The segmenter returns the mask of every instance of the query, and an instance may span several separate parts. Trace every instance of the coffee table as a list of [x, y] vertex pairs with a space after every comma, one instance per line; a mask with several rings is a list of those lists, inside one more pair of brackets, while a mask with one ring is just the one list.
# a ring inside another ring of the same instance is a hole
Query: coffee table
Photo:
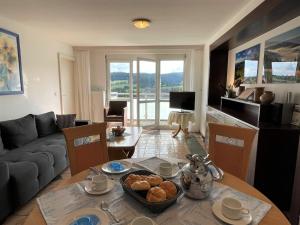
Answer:
[[[131, 158], [134, 153], [135, 149], [135, 147], [142, 133], [142, 127], [125, 127], [126, 129], [123, 135], [119, 137], [110, 137], [108, 141], [107, 142], [108, 151], [110, 160], [114, 160], [127, 158]], [[111, 130], [109, 127], [107, 131], [108, 134]]]
[[[272, 205], [271, 209], [269, 211], [261, 221], [259, 225], [290, 225], [289, 221], [286, 218], [276, 206], [267, 198], [256, 189], [245, 182], [234, 176], [230, 174], [226, 173], [225, 174], [224, 178], [221, 183], [222, 183], [238, 190], [252, 196], [267, 202]], [[25, 221], [24, 225], [46, 225], [40, 210], [36, 202], [32, 211]], [[69, 179], [64, 180], [56, 189], [60, 189], [68, 185], [84, 180], [90, 171], [86, 170], [74, 176]], [[135, 159], [127, 159], [131, 161]]]

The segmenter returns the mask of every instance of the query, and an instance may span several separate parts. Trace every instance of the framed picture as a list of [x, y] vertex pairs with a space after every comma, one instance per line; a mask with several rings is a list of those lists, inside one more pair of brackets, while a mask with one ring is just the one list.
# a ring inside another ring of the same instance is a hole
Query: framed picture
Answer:
[[300, 60], [300, 27], [296, 28], [267, 40], [265, 44], [264, 57], [264, 66], [263, 83], [300, 83], [300, 66], [299, 68]]
[[254, 94], [255, 90], [255, 88], [247, 88], [246, 90], [241, 93], [238, 97], [238, 99], [247, 100], [248, 100], [248, 98]]
[[24, 93], [22, 73], [21, 59], [20, 50], [19, 35], [9, 31], [0, 28], [0, 95], [5, 95], [22, 94]]
[[293, 114], [292, 119], [291, 125], [292, 124], [300, 127], [300, 105], [295, 105]]
[[252, 47], [236, 53], [235, 62], [235, 82], [237, 82], [247, 84], [253, 84], [257, 83], [258, 66], [259, 62], [260, 46], [259, 44]]

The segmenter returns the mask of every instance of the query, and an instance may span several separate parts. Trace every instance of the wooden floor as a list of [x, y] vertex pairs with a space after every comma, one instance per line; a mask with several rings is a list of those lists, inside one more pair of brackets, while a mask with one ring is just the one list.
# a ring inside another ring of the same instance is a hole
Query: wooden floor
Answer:
[[[172, 138], [171, 131], [169, 130], [145, 130], [142, 135], [136, 147], [135, 153], [133, 156], [134, 158], [149, 157], [157, 156], [162, 157], [166, 157], [185, 158], [186, 153], [190, 153], [191, 143], [189, 138], [185, 138], [183, 134], [179, 134], [176, 138]], [[27, 204], [8, 218], [4, 224], [5, 225], [22, 225], [32, 209], [35, 198]], [[35, 197], [37, 197], [50, 191], [58, 185], [63, 179], [67, 179], [71, 176], [68, 168], [60, 177], [53, 181], [43, 190]], [[199, 133], [193, 133], [192, 136], [203, 146], [202, 138]]]

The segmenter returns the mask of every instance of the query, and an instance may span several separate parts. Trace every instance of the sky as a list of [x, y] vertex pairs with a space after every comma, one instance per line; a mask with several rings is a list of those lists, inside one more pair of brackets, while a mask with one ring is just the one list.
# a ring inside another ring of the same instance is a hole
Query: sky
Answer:
[[273, 75], [286, 76], [294, 76], [296, 75], [297, 61], [295, 62], [272, 62], [272, 73]]
[[258, 68], [258, 60], [245, 60], [244, 75], [244, 77], [255, 77], [257, 76]]
[[[184, 68], [184, 61], [182, 60], [171, 60], [169, 61], [161, 61], [161, 74], [165, 74], [175, 72], [183, 72]], [[110, 72], [124, 72], [129, 73], [130, 71], [130, 66], [129, 62], [122, 62], [118, 63], [112, 62], [114, 63], [110, 63]], [[140, 72], [143, 73], [155, 73], [155, 62], [151, 61], [141, 61], [140, 66]], [[133, 73], [137, 72], [136, 71], [136, 61], [133, 61]]]

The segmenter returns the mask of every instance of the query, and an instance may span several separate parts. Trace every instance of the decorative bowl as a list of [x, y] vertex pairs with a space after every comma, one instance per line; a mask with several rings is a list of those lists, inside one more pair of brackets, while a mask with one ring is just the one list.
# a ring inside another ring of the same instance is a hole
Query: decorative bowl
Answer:
[[112, 127], [112, 132], [114, 136], [120, 136], [124, 133], [125, 129], [126, 128], [118, 126], [113, 128]]

